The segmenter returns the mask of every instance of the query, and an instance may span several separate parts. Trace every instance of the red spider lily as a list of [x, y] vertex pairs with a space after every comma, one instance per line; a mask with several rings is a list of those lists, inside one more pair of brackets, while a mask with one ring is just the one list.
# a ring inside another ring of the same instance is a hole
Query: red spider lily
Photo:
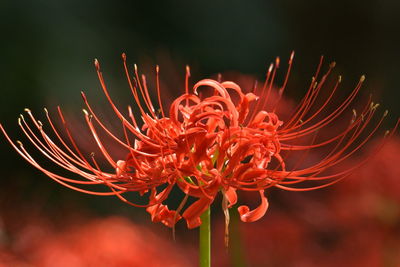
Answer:
[[[335, 64], [331, 64], [327, 72], [319, 78], [322, 58], [305, 96], [288, 120], [284, 122], [279, 119], [276, 110], [288, 81], [294, 54], [292, 53], [283, 85], [278, 89], [278, 99], [269, 107], [264, 106], [274, 89], [274, 82], [279, 64], [279, 58], [268, 69], [265, 81], [260, 89], [256, 87], [246, 94], [235, 82], [207, 79], [199, 81], [189, 90], [190, 69], [186, 67], [185, 92], [173, 101], [167, 115], [162, 103], [159, 82], [159, 67], [156, 68], [156, 84], [158, 112], [151, 100], [145, 76], [140, 76], [135, 64], [133, 77], [131, 77], [126, 62], [126, 55], [122, 55], [127, 80], [137, 106], [140, 111], [142, 123], [137, 120], [129, 106], [127, 118], [117, 107], [110, 96], [97, 60], [95, 64], [102, 89], [122, 125], [124, 138], [118, 137], [105, 126], [89, 104], [84, 93], [82, 95], [87, 108], [84, 112], [87, 124], [99, 149], [114, 171], [108, 172], [101, 170], [95, 156], [85, 157], [77, 145], [60, 108], [58, 114], [64, 126], [66, 140], [62, 137], [46, 110], [46, 117], [55, 135], [55, 141], [43, 130], [42, 122], [36, 120], [30, 110], [26, 110], [31, 120], [30, 124], [21, 116], [19, 125], [33, 145], [49, 159], [61, 167], [80, 176], [85, 179], [73, 179], [56, 174], [44, 168], [30, 155], [21, 142], [17, 141], [18, 145], [11, 141], [1, 125], [1, 129], [17, 152], [31, 164], [59, 183], [75, 190], [90, 194], [107, 196], [114, 195], [133, 206], [146, 207], [154, 222], [161, 222], [172, 228], [182, 216], [190, 229], [201, 225], [200, 216], [213, 202], [219, 191], [223, 197], [223, 209], [228, 223], [230, 218], [227, 210], [237, 202], [237, 190], [256, 191], [260, 195], [261, 204], [253, 210], [244, 205], [238, 208], [241, 220], [245, 222], [253, 222], [263, 217], [269, 205], [263, 190], [273, 187], [294, 191], [313, 190], [331, 185], [348, 176], [355, 169], [365, 163], [367, 157], [354, 166], [335, 173], [330, 173], [329, 169], [355, 154], [376, 132], [386, 115], [386, 111], [370, 130], [367, 126], [372, 120], [378, 106], [369, 99], [358, 116], [355, 110], [347, 126], [332, 137], [320, 141], [317, 134], [324, 130], [331, 131], [337, 121], [343, 121], [343, 116], [358, 93], [365, 78], [361, 77], [357, 85], [342, 103], [325, 115], [341, 82], [340, 75], [326, 97], [321, 100], [320, 92], [328, 84], [327, 80]], [[97, 133], [102, 130], [127, 151], [124, 159], [114, 159]], [[177, 187], [186, 195], [177, 209], [172, 211], [164, 202], [173, 188]], [[313, 149], [329, 148], [326, 155], [307, 167], [300, 167]], [[148, 198], [148, 204], [142, 205], [127, 200], [123, 194], [132, 191]], [[80, 185], [107, 185], [110, 191], [101, 192], [84, 189]], [[190, 206], [184, 207], [189, 196], [196, 199]], [[289, 168], [289, 157], [296, 158], [296, 162]], [[211, 88], [212, 92], [203, 91], [199, 93], [199, 88]], [[307, 182], [305, 187], [297, 187], [296, 184]], [[309, 186], [308, 181], [314, 181], [317, 185]]]

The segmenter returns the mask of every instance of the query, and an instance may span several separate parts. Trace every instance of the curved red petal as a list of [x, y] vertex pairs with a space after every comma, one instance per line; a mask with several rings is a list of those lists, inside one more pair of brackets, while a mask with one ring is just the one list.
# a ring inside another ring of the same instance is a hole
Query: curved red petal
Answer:
[[244, 205], [237, 208], [240, 215], [241, 220], [244, 222], [253, 222], [258, 220], [264, 216], [268, 208], [269, 204], [267, 199], [264, 195], [264, 189], [260, 191], [261, 203], [257, 208], [253, 209], [255, 210], [250, 211], [249, 207]]
[[168, 206], [161, 204], [157, 204], [147, 208], [146, 211], [150, 213], [151, 215], [152, 222], [161, 222], [165, 225], [169, 227], [173, 227], [176, 223], [178, 221], [181, 219], [181, 216], [176, 214], [176, 211], [170, 210], [169, 210]]
[[229, 203], [228, 208], [229, 208], [236, 204], [238, 199], [236, 191], [237, 190], [232, 187], [228, 187], [230, 188], [225, 192], [225, 196], [227, 199]]
[[200, 215], [208, 208], [213, 201], [213, 199], [210, 199], [206, 197], [203, 197], [198, 200], [192, 204], [191, 205], [191, 206], [186, 209], [182, 216], [182, 217], [186, 219], [187, 225], [189, 229], [195, 228], [201, 225]]

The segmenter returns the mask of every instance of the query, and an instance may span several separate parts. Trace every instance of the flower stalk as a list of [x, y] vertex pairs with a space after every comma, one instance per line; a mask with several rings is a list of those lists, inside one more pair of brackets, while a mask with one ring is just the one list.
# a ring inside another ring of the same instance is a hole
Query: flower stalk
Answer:
[[211, 212], [209, 207], [200, 217], [202, 222], [200, 226], [199, 237], [199, 266], [202, 267], [210, 267], [211, 265], [211, 237], [210, 216]]

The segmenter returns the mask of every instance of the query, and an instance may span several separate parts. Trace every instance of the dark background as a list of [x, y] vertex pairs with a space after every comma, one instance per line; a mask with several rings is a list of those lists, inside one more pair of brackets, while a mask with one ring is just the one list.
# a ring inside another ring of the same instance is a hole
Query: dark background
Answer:
[[[365, 95], [372, 93], [390, 112], [388, 127], [397, 119], [400, 110], [399, 101], [400, 21], [399, 17], [400, 5], [398, 1], [261, 1], [132, 1], [43, 1], [0, 1], [0, 91], [0, 120], [14, 140], [22, 137], [17, 124], [17, 117], [27, 106], [40, 115], [44, 105], [53, 111], [58, 104], [72, 114], [81, 116], [82, 103], [79, 92], [84, 89], [96, 103], [103, 101], [93, 63], [94, 58], [99, 58], [104, 73], [114, 95], [119, 96], [120, 92], [129, 90], [122, 71], [121, 53], [126, 51], [130, 63], [149, 64], [159, 63], [169, 73], [172, 67], [183, 78], [185, 64], [192, 65], [195, 78], [200, 79], [216, 73], [234, 70], [262, 78], [268, 65], [277, 56], [281, 56], [285, 64], [292, 50], [297, 51], [291, 79], [299, 83], [287, 91], [287, 97], [299, 98], [303, 94], [321, 55], [325, 56], [328, 62], [337, 61], [336, 75], [343, 74], [346, 93], [353, 87], [363, 73], [367, 78], [363, 91]], [[8, 144], [4, 138], [0, 138], [1, 168], [1, 184], [0, 191], [3, 213], [7, 209], [22, 209], [27, 206], [38, 207], [41, 213], [61, 216], [64, 210], [84, 209], [98, 215], [123, 214], [135, 219], [145, 214], [144, 210], [130, 208], [115, 198], [94, 197], [78, 193], [54, 183], [19, 157]], [[173, 89], [183, 91], [183, 82]]]

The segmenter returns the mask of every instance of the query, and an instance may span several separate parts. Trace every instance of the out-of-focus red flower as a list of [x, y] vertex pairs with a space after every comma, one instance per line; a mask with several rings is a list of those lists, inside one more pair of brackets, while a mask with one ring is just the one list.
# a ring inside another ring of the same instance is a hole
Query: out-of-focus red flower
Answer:
[[[28, 109], [31, 125], [21, 116], [19, 123], [23, 131], [36, 148], [57, 165], [84, 178], [82, 180], [65, 177], [43, 168], [28, 152], [20, 141], [17, 146], [0, 127], [18, 153], [34, 166], [61, 184], [81, 192], [98, 195], [115, 195], [125, 202], [138, 207], [146, 207], [154, 222], [161, 222], [172, 228], [182, 216], [190, 229], [201, 225], [200, 216], [213, 202], [220, 191], [223, 197], [222, 207], [229, 223], [228, 209], [238, 201], [237, 190], [255, 192], [260, 198], [260, 205], [252, 210], [246, 205], [238, 206], [240, 219], [245, 222], [252, 222], [261, 218], [267, 210], [269, 204], [263, 192], [270, 187], [293, 191], [306, 191], [326, 187], [346, 177], [365, 162], [366, 158], [346, 169], [332, 172], [332, 167], [342, 163], [357, 152], [378, 129], [387, 113], [383, 114], [372, 127], [368, 128], [378, 106], [370, 100], [357, 112], [349, 113], [348, 123], [340, 129], [345, 114], [358, 93], [365, 78], [362, 76], [356, 86], [342, 103], [335, 106], [333, 99], [341, 81], [340, 75], [323, 98], [319, 93], [329, 85], [328, 78], [335, 64], [331, 64], [325, 74], [321, 76], [322, 59], [304, 97], [290, 117], [282, 121], [277, 110], [288, 81], [294, 54], [291, 54], [288, 70], [281, 86], [275, 86], [274, 82], [280, 62], [279, 58], [269, 67], [264, 83], [246, 92], [235, 82], [209, 79], [200, 80], [189, 90], [190, 69], [186, 68], [185, 93], [175, 99], [166, 111], [162, 104], [162, 93], [159, 85], [158, 66], [156, 72], [157, 107], [151, 100], [145, 76], [139, 74], [135, 64], [133, 79], [130, 75], [124, 53], [123, 59], [127, 80], [140, 115], [141, 123], [134, 115], [133, 109], [129, 107], [127, 117], [119, 110], [110, 96], [97, 60], [95, 64], [102, 89], [122, 126], [124, 137], [118, 137], [105, 126], [87, 101], [86, 96], [82, 93], [87, 108], [84, 112], [87, 124], [102, 155], [111, 167], [112, 171], [101, 169], [95, 155], [86, 158], [79, 148], [59, 107], [58, 114], [64, 126], [67, 138], [62, 137], [46, 110], [46, 116], [54, 134], [53, 139], [44, 131], [42, 123], [35, 118]], [[126, 153], [126, 157], [118, 159], [112, 158], [98, 131], [108, 134]], [[178, 187], [185, 195], [180, 205], [173, 211], [164, 202], [174, 187]], [[131, 203], [123, 194], [128, 192], [136, 192], [149, 198], [146, 204]], [[85, 189], [85, 185], [106, 185], [111, 191], [105, 192]], [[271, 104], [269, 100], [274, 87], [278, 88], [276, 101]], [[325, 151], [324, 155], [313, 158], [313, 150]], [[327, 137], [319, 138], [319, 132], [333, 133]], [[189, 196], [195, 200], [192, 204], [186, 205]]]
[[35, 266], [72, 266], [76, 267], [83, 266], [187, 266], [194, 266], [190, 257], [195, 255], [188, 246], [184, 250], [177, 245], [164, 239], [159, 235], [144, 227], [136, 225], [121, 217], [112, 217], [101, 219], [77, 221], [73, 224], [64, 225], [61, 230], [50, 224], [37, 221], [32, 221], [12, 235], [12, 242], [8, 249], [0, 248], [0, 266]]

